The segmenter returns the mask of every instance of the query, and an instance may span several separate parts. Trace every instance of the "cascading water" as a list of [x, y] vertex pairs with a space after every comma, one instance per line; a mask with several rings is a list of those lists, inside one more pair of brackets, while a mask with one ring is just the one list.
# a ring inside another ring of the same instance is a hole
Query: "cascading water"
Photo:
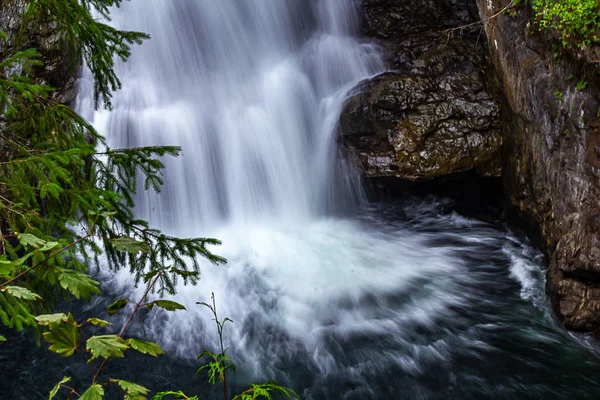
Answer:
[[[153, 38], [135, 52], [128, 62], [117, 69], [125, 87], [114, 98], [114, 113], [100, 112], [92, 117], [97, 128], [106, 135], [113, 146], [132, 146], [152, 144], [177, 144], [184, 148], [184, 157], [169, 163], [166, 187], [162, 196], [149, 195], [138, 199], [139, 212], [165, 228], [194, 233], [209, 230], [228, 222], [236, 224], [272, 218], [279, 220], [307, 220], [321, 214], [343, 201], [356, 199], [356, 195], [343, 190], [331, 190], [341, 183], [333, 176], [335, 157], [332, 134], [346, 88], [360, 80], [382, 70], [382, 64], [375, 46], [359, 43], [351, 37], [356, 28], [357, 11], [349, 1], [196, 1], [176, 2], [155, 1], [151, 6], [134, 1], [115, 13], [114, 23], [118, 26], [150, 33]], [[91, 99], [83, 98], [79, 109], [88, 110]]]
[[[235, 320], [227, 326], [225, 339], [240, 370], [239, 383], [274, 378], [299, 390], [304, 398], [338, 399], [397, 398], [512, 398], [524, 394], [540, 395], [561, 393], [561, 386], [544, 380], [562, 368], [556, 362], [558, 345], [587, 360], [594, 359], [554, 324], [546, 311], [539, 255], [508, 234], [503, 227], [457, 216], [443, 200], [415, 200], [382, 209], [364, 205], [360, 186], [336, 155], [333, 132], [347, 91], [359, 81], [384, 70], [377, 47], [356, 38], [359, 16], [356, 0], [336, 0], [132, 0], [114, 13], [114, 24], [120, 28], [148, 32], [153, 39], [136, 49], [129, 61], [116, 67], [124, 88], [114, 96], [114, 111], [93, 112], [89, 76], [82, 77], [78, 108], [115, 147], [169, 144], [182, 146], [183, 157], [168, 160], [163, 193], [138, 196], [137, 213], [165, 231], [181, 236], [213, 236], [224, 242], [215, 252], [230, 260], [224, 267], [204, 266], [199, 286], [179, 287], [177, 298], [189, 311], [166, 315], [153, 312], [144, 317], [144, 325], [173, 354], [189, 358], [207, 347], [216, 349], [215, 329], [209, 311], [194, 304], [215, 292], [219, 314]], [[114, 291], [136, 291], [124, 271], [106, 279], [105, 285]], [[589, 385], [587, 372], [581, 372], [582, 379]]]
[[[367, 255], [387, 242], [356, 232], [363, 248], [348, 253], [344, 241], [353, 239], [344, 234], [359, 229], [344, 221], [325, 221], [325, 216], [361, 201], [361, 191], [336, 156], [333, 133], [346, 91], [359, 81], [384, 69], [376, 46], [358, 42], [353, 36], [357, 29], [358, 11], [352, 1], [196, 1], [176, 2], [164, 0], [148, 5], [133, 1], [115, 13], [114, 24], [122, 28], [148, 32], [154, 38], [134, 52], [130, 60], [116, 68], [124, 84], [113, 100], [114, 111], [89, 114], [99, 132], [105, 135], [113, 147], [167, 144], [181, 145], [184, 156], [168, 162], [163, 194], [144, 194], [137, 199], [137, 212], [161, 228], [179, 235], [214, 235], [226, 244], [216, 251], [232, 261], [223, 271], [212, 271], [213, 267], [205, 267], [202, 290], [181, 288], [179, 297], [188, 295], [190, 302], [201, 300], [215, 290], [220, 307], [232, 318], [261, 312], [287, 326], [289, 332], [305, 336], [318, 325], [309, 306], [348, 291], [359, 292], [361, 287], [376, 286], [395, 265], [382, 257], [383, 267], [373, 278], [365, 267], [372, 261]], [[251, 291], [264, 290], [250, 303], [233, 283], [257, 274]], [[266, 296], [275, 298], [282, 315], [273, 314], [261, 304]], [[84, 114], [93, 102], [84, 86], [81, 91], [79, 108]], [[360, 270], [343, 278], [345, 266], [355, 264]], [[179, 334], [191, 334], [182, 322], [176, 326]], [[339, 290], [329, 286], [332, 279], [338, 280]], [[392, 248], [380, 250], [391, 257]]]

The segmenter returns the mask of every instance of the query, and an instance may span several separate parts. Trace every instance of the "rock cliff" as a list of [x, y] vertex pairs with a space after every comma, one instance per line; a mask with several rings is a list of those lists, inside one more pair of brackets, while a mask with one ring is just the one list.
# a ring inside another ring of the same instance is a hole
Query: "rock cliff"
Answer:
[[390, 71], [359, 84], [345, 105], [340, 118], [338, 137], [363, 176], [368, 178], [395, 177], [413, 181], [433, 179], [471, 170], [483, 176], [500, 176], [500, 155], [501, 143], [499, 107], [493, 99], [486, 85], [484, 48], [473, 31], [458, 32], [447, 29], [474, 22], [473, 11], [475, 3], [463, 1], [448, 2], [439, 0], [429, 0], [418, 3], [403, 1], [365, 0], [365, 31], [378, 37], [388, 51]]
[[[600, 197], [599, 184], [600, 172], [599, 89], [594, 77], [586, 77], [589, 71], [598, 70], [600, 60], [593, 48], [583, 52], [558, 47], [552, 33], [541, 33], [535, 28], [527, 7], [521, 5], [512, 16], [496, 13], [510, 2], [499, 0], [477, 0], [488, 44], [491, 59], [507, 102], [503, 120], [504, 151], [503, 155], [504, 183], [506, 195], [524, 220], [531, 222], [538, 232], [550, 261], [547, 279], [547, 291], [559, 317], [570, 330], [592, 331], [600, 329]], [[577, 89], [577, 82], [587, 79], [586, 88]]]

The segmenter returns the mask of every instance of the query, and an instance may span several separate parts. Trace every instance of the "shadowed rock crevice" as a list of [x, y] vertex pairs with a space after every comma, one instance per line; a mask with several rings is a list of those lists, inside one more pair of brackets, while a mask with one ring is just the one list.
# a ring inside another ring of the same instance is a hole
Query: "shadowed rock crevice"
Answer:
[[464, 25], [474, 21], [477, 17], [478, 13], [475, 2], [460, 0], [416, 0], [412, 1], [398, 0], [363, 0], [364, 16], [363, 31], [370, 36], [384, 38], [402, 38], [409, 34], [423, 32], [431, 29], [448, 28]]

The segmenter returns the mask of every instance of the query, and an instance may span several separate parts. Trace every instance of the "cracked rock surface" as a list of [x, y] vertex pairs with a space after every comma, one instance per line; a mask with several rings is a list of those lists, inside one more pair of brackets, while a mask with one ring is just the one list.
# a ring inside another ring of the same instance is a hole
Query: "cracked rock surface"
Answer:
[[482, 176], [501, 176], [500, 152], [502, 144], [500, 129], [499, 108], [487, 91], [482, 70], [481, 50], [474, 44], [459, 37], [452, 38], [442, 32], [410, 35], [395, 43], [390, 61], [393, 72], [385, 73], [360, 83], [346, 103], [340, 117], [338, 138], [364, 177], [395, 177], [411, 180], [429, 179], [467, 171], [475, 171]]

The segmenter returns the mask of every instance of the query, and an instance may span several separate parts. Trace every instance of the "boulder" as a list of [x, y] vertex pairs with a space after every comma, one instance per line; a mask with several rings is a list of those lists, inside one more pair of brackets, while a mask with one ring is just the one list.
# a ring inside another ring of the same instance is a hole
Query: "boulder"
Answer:
[[499, 107], [486, 89], [478, 50], [468, 41], [438, 33], [430, 33], [407, 37], [395, 46], [391, 62], [396, 71], [382, 74], [359, 84], [345, 104], [340, 118], [338, 138], [364, 177], [394, 177], [411, 180], [429, 179], [467, 171], [475, 171], [482, 176], [500, 176], [500, 151], [502, 143], [500, 131]]

